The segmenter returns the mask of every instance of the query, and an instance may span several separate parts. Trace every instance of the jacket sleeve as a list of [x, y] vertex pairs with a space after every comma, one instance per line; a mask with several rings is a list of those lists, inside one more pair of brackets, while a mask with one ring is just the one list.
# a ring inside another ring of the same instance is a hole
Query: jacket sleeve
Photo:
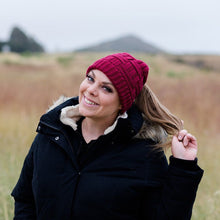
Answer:
[[152, 183], [150, 187], [146, 187], [146, 190], [144, 194], [141, 211], [142, 209], [141, 219], [146, 220], [162, 220], [189, 220], [191, 219], [193, 204], [195, 200], [196, 196], [197, 189], [203, 174], [203, 170], [197, 165], [197, 159], [193, 161], [188, 161], [175, 158], [172, 155], [170, 158], [170, 162], [169, 167], [165, 166], [166, 160], [165, 156], [159, 160], [161, 161], [156, 160], [152, 162], [151, 167], [154, 167], [152, 170], [155, 170], [155, 164], [157, 165], [157, 171], [150, 174]]
[[34, 149], [36, 146], [36, 137], [35, 140], [32, 145], [24, 161], [20, 176], [18, 181], [11, 194], [14, 198], [15, 202], [14, 216], [14, 220], [35, 220], [36, 218], [35, 206], [33, 194], [32, 189], [33, 166], [33, 155]]

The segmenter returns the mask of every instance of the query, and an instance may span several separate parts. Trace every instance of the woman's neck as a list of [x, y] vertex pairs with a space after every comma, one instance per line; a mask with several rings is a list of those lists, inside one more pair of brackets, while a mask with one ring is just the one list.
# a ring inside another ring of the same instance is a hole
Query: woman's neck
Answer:
[[98, 139], [99, 136], [103, 135], [105, 130], [114, 123], [114, 119], [113, 121], [108, 121], [108, 122], [101, 120], [97, 121], [86, 117], [82, 122], [82, 127], [81, 125], [82, 133], [82, 134], [86, 142], [88, 143], [92, 140]]

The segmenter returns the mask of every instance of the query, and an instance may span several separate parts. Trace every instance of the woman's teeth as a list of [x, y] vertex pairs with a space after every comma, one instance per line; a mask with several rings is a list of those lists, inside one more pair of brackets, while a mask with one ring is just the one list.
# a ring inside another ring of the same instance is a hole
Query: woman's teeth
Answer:
[[94, 105], [98, 105], [96, 103], [89, 101], [85, 96], [85, 101], [87, 104]]

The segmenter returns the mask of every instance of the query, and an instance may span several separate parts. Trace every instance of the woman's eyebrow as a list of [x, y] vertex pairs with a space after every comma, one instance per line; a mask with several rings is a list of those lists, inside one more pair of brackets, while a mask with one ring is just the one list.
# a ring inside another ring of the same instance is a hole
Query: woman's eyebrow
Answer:
[[110, 82], [101, 82], [104, 84], [112, 85], [112, 86], [114, 85]]
[[93, 70], [91, 70], [91, 73], [94, 78], [95, 78], [95, 72], [94, 74]]

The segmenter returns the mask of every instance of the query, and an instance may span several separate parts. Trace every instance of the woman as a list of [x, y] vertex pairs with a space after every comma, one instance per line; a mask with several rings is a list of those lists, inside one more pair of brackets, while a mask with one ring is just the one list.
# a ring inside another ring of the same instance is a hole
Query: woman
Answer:
[[[68, 219], [81, 220], [94, 219], [99, 220], [120, 220], [155, 219], [160, 220], [173, 219], [190, 219], [197, 189], [204, 171], [197, 164], [197, 145], [196, 138], [181, 128], [183, 123], [169, 112], [158, 100], [146, 84], [149, 67], [142, 61], [136, 59], [127, 53], [116, 53], [100, 59], [88, 68], [85, 80], [80, 84], [79, 96], [67, 100], [49, 111], [41, 117], [37, 131], [38, 133], [26, 158], [19, 180], [12, 193], [15, 200], [15, 219], [62, 220]], [[171, 143], [172, 155], [168, 165], [163, 149]], [[173, 136], [171, 141], [169, 136]]]

